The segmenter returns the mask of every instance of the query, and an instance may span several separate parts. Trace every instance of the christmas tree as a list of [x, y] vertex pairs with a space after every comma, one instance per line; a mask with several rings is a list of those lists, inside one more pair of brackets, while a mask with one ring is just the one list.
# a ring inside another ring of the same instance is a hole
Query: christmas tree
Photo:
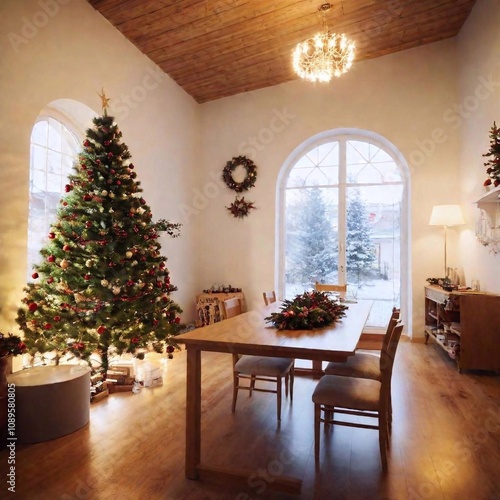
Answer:
[[484, 157], [489, 157], [488, 161], [483, 164], [488, 167], [486, 171], [488, 175], [488, 177], [484, 183], [485, 186], [491, 185], [492, 181], [495, 187], [500, 186], [500, 129], [498, 129], [495, 122], [494, 123], [490, 131], [490, 149], [488, 153], [483, 154]]
[[359, 190], [354, 188], [348, 201], [346, 215], [347, 230], [346, 247], [347, 267], [349, 283], [356, 284], [359, 288], [362, 284], [363, 278], [369, 275], [373, 270], [373, 265], [376, 259], [375, 248], [371, 238], [371, 228], [369, 222], [368, 213]]
[[50, 230], [47, 243], [41, 250], [42, 262], [34, 266], [33, 282], [26, 285], [22, 306], [18, 310], [17, 321], [24, 333], [24, 341], [31, 353], [55, 351], [58, 357], [69, 354], [88, 360], [91, 354], [98, 353], [101, 358], [102, 369], [107, 370], [109, 354], [134, 353], [139, 348], [147, 348], [171, 353], [176, 345], [175, 336], [180, 330], [180, 308], [169, 296], [177, 288], [171, 284], [165, 257], [160, 255], [159, 233], [164, 231], [172, 237], [178, 237], [180, 225], [164, 220], [153, 222], [151, 210], [141, 195], [142, 191], [127, 146], [120, 141], [122, 134], [111, 116], [107, 115], [108, 100], [102, 92], [103, 115], [93, 119], [94, 127], [87, 130], [86, 139], [76, 162], [57, 211], [57, 218]]
[[[319, 188], [306, 189], [303, 200], [296, 206], [287, 229], [288, 234], [294, 233], [296, 236], [289, 246], [294, 249], [290, 254], [290, 274], [295, 281], [305, 287], [314, 285], [315, 281], [327, 279], [337, 268], [338, 257], [336, 235], [332, 228], [328, 214], [328, 207]], [[291, 226], [295, 222], [295, 227]]]

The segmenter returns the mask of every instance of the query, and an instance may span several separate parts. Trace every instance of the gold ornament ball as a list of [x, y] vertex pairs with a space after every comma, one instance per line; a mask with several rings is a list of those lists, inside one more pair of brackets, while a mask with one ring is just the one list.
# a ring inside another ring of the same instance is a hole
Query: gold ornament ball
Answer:
[[60, 267], [63, 269], [67, 269], [69, 267], [70, 263], [68, 260], [64, 259], [62, 259], [60, 263]]

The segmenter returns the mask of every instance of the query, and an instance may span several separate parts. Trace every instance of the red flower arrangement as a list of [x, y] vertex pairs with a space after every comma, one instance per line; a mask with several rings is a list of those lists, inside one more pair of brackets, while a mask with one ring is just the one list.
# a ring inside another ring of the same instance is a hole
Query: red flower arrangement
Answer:
[[266, 322], [272, 323], [278, 330], [307, 330], [324, 327], [338, 320], [344, 316], [348, 307], [331, 298], [327, 292], [321, 292], [313, 290], [296, 296], [293, 300], [285, 300], [281, 307], [281, 312], [273, 313], [269, 316], [265, 318]]
[[15, 336], [10, 333], [9, 332], [7, 336], [1, 333], [0, 334], [0, 358], [5, 357], [11, 355], [17, 355], [25, 353], [27, 349], [26, 345], [24, 343], [19, 336]]

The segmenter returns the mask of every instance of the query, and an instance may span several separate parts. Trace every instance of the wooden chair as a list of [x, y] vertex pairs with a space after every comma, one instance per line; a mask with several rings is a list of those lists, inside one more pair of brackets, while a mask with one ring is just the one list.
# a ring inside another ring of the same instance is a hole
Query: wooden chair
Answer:
[[[381, 381], [381, 367], [380, 369], [381, 358], [379, 353], [357, 352], [354, 356], [350, 356], [345, 362], [329, 362], [325, 370], [325, 374], [330, 375], [334, 375], [365, 378], [377, 380]], [[400, 309], [393, 308], [393, 310], [383, 338], [382, 351], [386, 348], [386, 345], [389, 340], [393, 330], [399, 320], [400, 314]]]
[[[250, 398], [253, 392], [265, 392], [277, 394], [277, 420], [281, 421], [282, 390], [283, 378], [285, 381], [285, 394], [287, 398], [290, 392], [290, 398], [293, 402], [294, 366], [294, 359], [262, 356], [241, 355], [233, 352], [233, 394], [232, 411], [234, 412], [236, 408], [237, 397], [239, 389], [249, 391]], [[224, 301], [224, 307], [226, 320], [241, 313], [241, 305], [239, 299], [235, 298]], [[256, 387], [256, 382], [275, 383], [276, 389], [270, 389], [268, 385], [265, 387]], [[243, 385], [240, 383], [245, 380], [249, 380], [249, 385]]]
[[263, 292], [263, 294], [264, 302], [266, 306], [277, 301], [276, 295], [274, 290], [272, 291]]
[[315, 282], [315, 290], [317, 291], [328, 292], [334, 291], [332, 292], [339, 292], [341, 298], [345, 298], [347, 290], [347, 285], [331, 284], [324, 284], [317, 282]]
[[[315, 461], [319, 463], [320, 439], [320, 423], [375, 429], [379, 431], [379, 446], [383, 471], [387, 471], [387, 448], [389, 447], [388, 408], [392, 374], [395, 355], [403, 327], [402, 323], [393, 328], [390, 339], [380, 355], [388, 361], [382, 364], [382, 374], [381, 381], [363, 378], [349, 377], [333, 375], [326, 375], [318, 382], [312, 397], [314, 409]], [[354, 421], [335, 420], [335, 413], [353, 415], [357, 417], [377, 418], [377, 425], [361, 422], [359, 418]]]
[[[400, 309], [393, 308], [391, 316], [383, 339], [381, 353], [357, 352], [354, 356], [350, 356], [345, 362], [329, 362], [325, 370], [325, 374], [330, 375], [364, 378], [381, 381], [383, 364], [388, 361], [380, 355], [387, 349], [387, 344], [391, 337], [393, 330], [399, 321], [400, 315]], [[391, 391], [389, 391], [388, 416], [389, 431], [391, 431], [392, 425], [392, 402]]]
[[229, 319], [242, 313], [241, 303], [239, 298], [231, 298], [223, 301], [223, 311], [225, 319]]

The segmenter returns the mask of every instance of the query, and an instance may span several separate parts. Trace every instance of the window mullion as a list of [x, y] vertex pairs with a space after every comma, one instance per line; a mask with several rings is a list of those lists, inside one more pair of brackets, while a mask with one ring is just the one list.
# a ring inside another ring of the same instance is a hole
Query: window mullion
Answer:
[[339, 284], [344, 284], [347, 282], [346, 269], [346, 187], [346, 140], [342, 138], [339, 142], [339, 181], [338, 204], [338, 278]]

